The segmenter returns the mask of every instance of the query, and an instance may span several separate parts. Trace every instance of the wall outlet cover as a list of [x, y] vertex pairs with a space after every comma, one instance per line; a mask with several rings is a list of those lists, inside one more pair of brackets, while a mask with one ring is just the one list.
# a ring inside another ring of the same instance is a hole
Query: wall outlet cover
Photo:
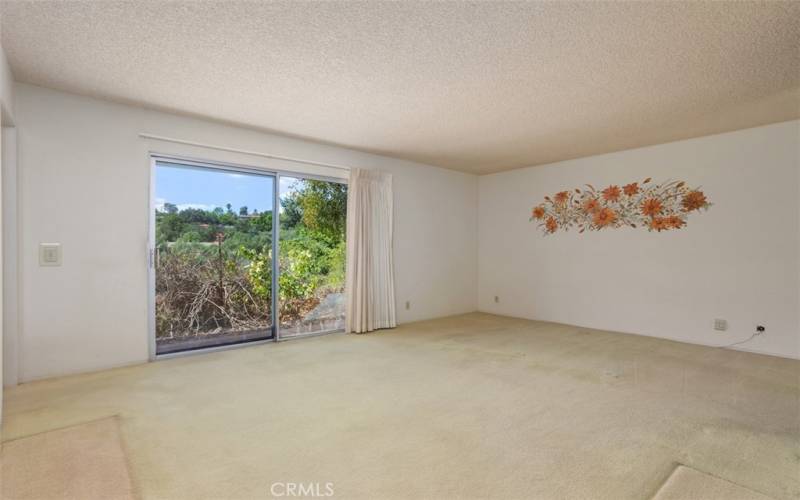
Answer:
[[727, 330], [727, 321], [724, 319], [719, 319], [719, 318], [714, 320], [714, 329], [718, 331], [723, 331]]
[[39, 246], [39, 262], [40, 266], [60, 266], [62, 262], [61, 243], [41, 243]]

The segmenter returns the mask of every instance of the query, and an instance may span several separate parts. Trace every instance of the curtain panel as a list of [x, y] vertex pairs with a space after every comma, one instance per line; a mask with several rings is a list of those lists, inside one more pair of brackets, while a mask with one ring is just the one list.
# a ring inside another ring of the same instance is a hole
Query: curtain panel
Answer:
[[393, 224], [392, 175], [384, 172], [352, 168], [350, 172], [347, 208], [346, 313], [346, 332], [364, 333], [378, 329], [396, 327], [396, 319], [392, 248]]

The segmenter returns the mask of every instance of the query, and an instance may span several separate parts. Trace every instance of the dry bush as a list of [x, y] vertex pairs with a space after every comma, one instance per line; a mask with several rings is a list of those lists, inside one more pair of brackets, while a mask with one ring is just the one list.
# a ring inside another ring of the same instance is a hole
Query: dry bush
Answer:
[[159, 259], [158, 270], [156, 274], [156, 329], [158, 338], [167, 338], [214, 334], [224, 331], [238, 331], [258, 329], [271, 325], [270, 297], [261, 297], [254, 292], [245, 268], [246, 263], [233, 258], [218, 258], [200, 253], [182, 252], [162, 254]]
[[[270, 295], [258, 292], [251, 281], [253, 277], [247, 268], [249, 262], [244, 259], [219, 254], [213, 249], [204, 251], [162, 251], [159, 256], [156, 277], [156, 337], [160, 340], [219, 334], [225, 332], [242, 331], [262, 329], [272, 325]], [[298, 323], [321, 302], [321, 298], [318, 293], [307, 297], [299, 297], [281, 301], [280, 308], [281, 324], [288, 325]], [[322, 286], [317, 292], [324, 294], [328, 291]]]

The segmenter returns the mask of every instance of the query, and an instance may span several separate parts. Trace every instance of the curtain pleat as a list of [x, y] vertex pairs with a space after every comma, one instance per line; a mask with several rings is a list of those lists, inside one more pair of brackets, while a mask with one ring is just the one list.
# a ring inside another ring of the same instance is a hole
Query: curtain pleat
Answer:
[[382, 328], [392, 328], [396, 326], [392, 246], [393, 224], [392, 174], [376, 171], [353, 168], [350, 173], [350, 180], [348, 188], [347, 226], [346, 296], [347, 300], [346, 332], [363, 333]]

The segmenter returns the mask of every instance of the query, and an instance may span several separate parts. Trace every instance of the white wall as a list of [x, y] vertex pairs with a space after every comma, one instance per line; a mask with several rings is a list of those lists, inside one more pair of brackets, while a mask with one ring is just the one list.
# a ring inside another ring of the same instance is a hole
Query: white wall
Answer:
[[[726, 344], [747, 338], [759, 323], [767, 327], [766, 333], [740, 348], [787, 357], [800, 357], [800, 327], [798, 323], [800, 235], [798, 120], [735, 132], [479, 177], [479, 310], [487, 312], [653, 336], [708, 345]], [[531, 208], [541, 202], [544, 196], [589, 183], [597, 187], [624, 184], [645, 178], [686, 180], [690, 185], [701, 185], [714, 205], [708, 212], [693, 213], [684, 229], [660, 233], [628, 228], [583, 233], [561, 232], [544, 237], [534, 223], [529, 222]], [[728, 319], [730, 329], [722, 334], [712, 329], [714, 317]]]
[[14, 124], [14, 85], [13, 76], [2, 46], [0, 46], [0, 104], [3, 126], [9, 127]]
[[[2, 316], [2, 301], [0, 297], [0, 423], [2, 423], [3, 409], [3, 388], [6, 382], [4, 376], [5, 367], [3, 361], [4, 355], [5, 331], [3, 327], [4, 319]], [[2, 113], [0, 113], [0, 171], [4, 166], [2, 146], [4, 133], [3, 134], [4, 129], [2, 126]], [[0, 266], [0, 282], [4, 282], [3, 277], [3, 270]], [[0, 180], [0, 196], [2, 196], [2, 180]], [[1, 286], [0, 288], [0, 296], [4, 293]], [[2, 249], [3, 245], [0, 245], [0, 254], [2, 254]], [[0, 425], [0, 435], [2, 432], [2, 426]], [[0, 214], [0, 221], [2, 218], [4, 214]], [[0, 264], [2, 261], [2, 255], [0, 255]], [[0, 49], [0, 54], [2, 54], [2, 49]], [[0, 207], [2, 207], [2, 203], [0, 203]]]
[[[244, 129], [87, 98], [18, 83], [16, 90], [21, 229], [21, 330], [18, 365], [20, 381], [147, 361], [148, 355], [147, 302], [147, 244], [149, 163], [148, 151], [243, 163], [259, 166], [270, 164], [265, 158], [142, 139], [137, 136], [142, 132], [243, 149], [357, 167], [380, 169], [394, 174], [395, 200], [395, 257], [398, 321], [404, 322], [476, 310], [476, 237], [477, 177], [467, 174]], [[38, 267], [37, 247], [40, 242], [60, 242], [64, 246], [62, 267]], [[410, 311], [402, 305], [411, 300]]]
[[[7, 141], [7, 131], [10, 130], [14, 123], [14, 92], [13, 77], [4, 52], [0, 45], [0, 145]], [[4, 322], [2, 305], [4, 304], [1, 296], [0, 298], [0, 423], [2, 420], [2, 407], [4, 379], [3, 347], [6, 333], [3, 328]], [[3, 156], [4, 148], [0, 146], [0, 170], [6, 169], [5, 160]], [[2, 253], [2, 248], [5, 244], [7, 239], [4, 235], [3, 240], [3, 245], [0, 245], [0, 253]], [[0, 282], [4, 283], [3, 276], [3, 271], [0, 267]], [[0, 194], [4, 190], [0, 186]], [[4, 214], [0, 214], [1, 221]], [[4, 261], [0, 256], [0, 262]], [[2, 291], [0, 288], [0, 295], [2, 295]]]
[[18, 226], [17, 193], [16, 128], [10, 127], [2, 127], [2, 136], [0, 141], [2, 145], [2, 167], [0, 171], [0, 179], [2, 179], [2, 322], [3, 335], [1, 350], [2, 381], [6, 385], [16, 385], [18, 380], [17, 359], [17, 350], [19, 297], [18, 280]]

